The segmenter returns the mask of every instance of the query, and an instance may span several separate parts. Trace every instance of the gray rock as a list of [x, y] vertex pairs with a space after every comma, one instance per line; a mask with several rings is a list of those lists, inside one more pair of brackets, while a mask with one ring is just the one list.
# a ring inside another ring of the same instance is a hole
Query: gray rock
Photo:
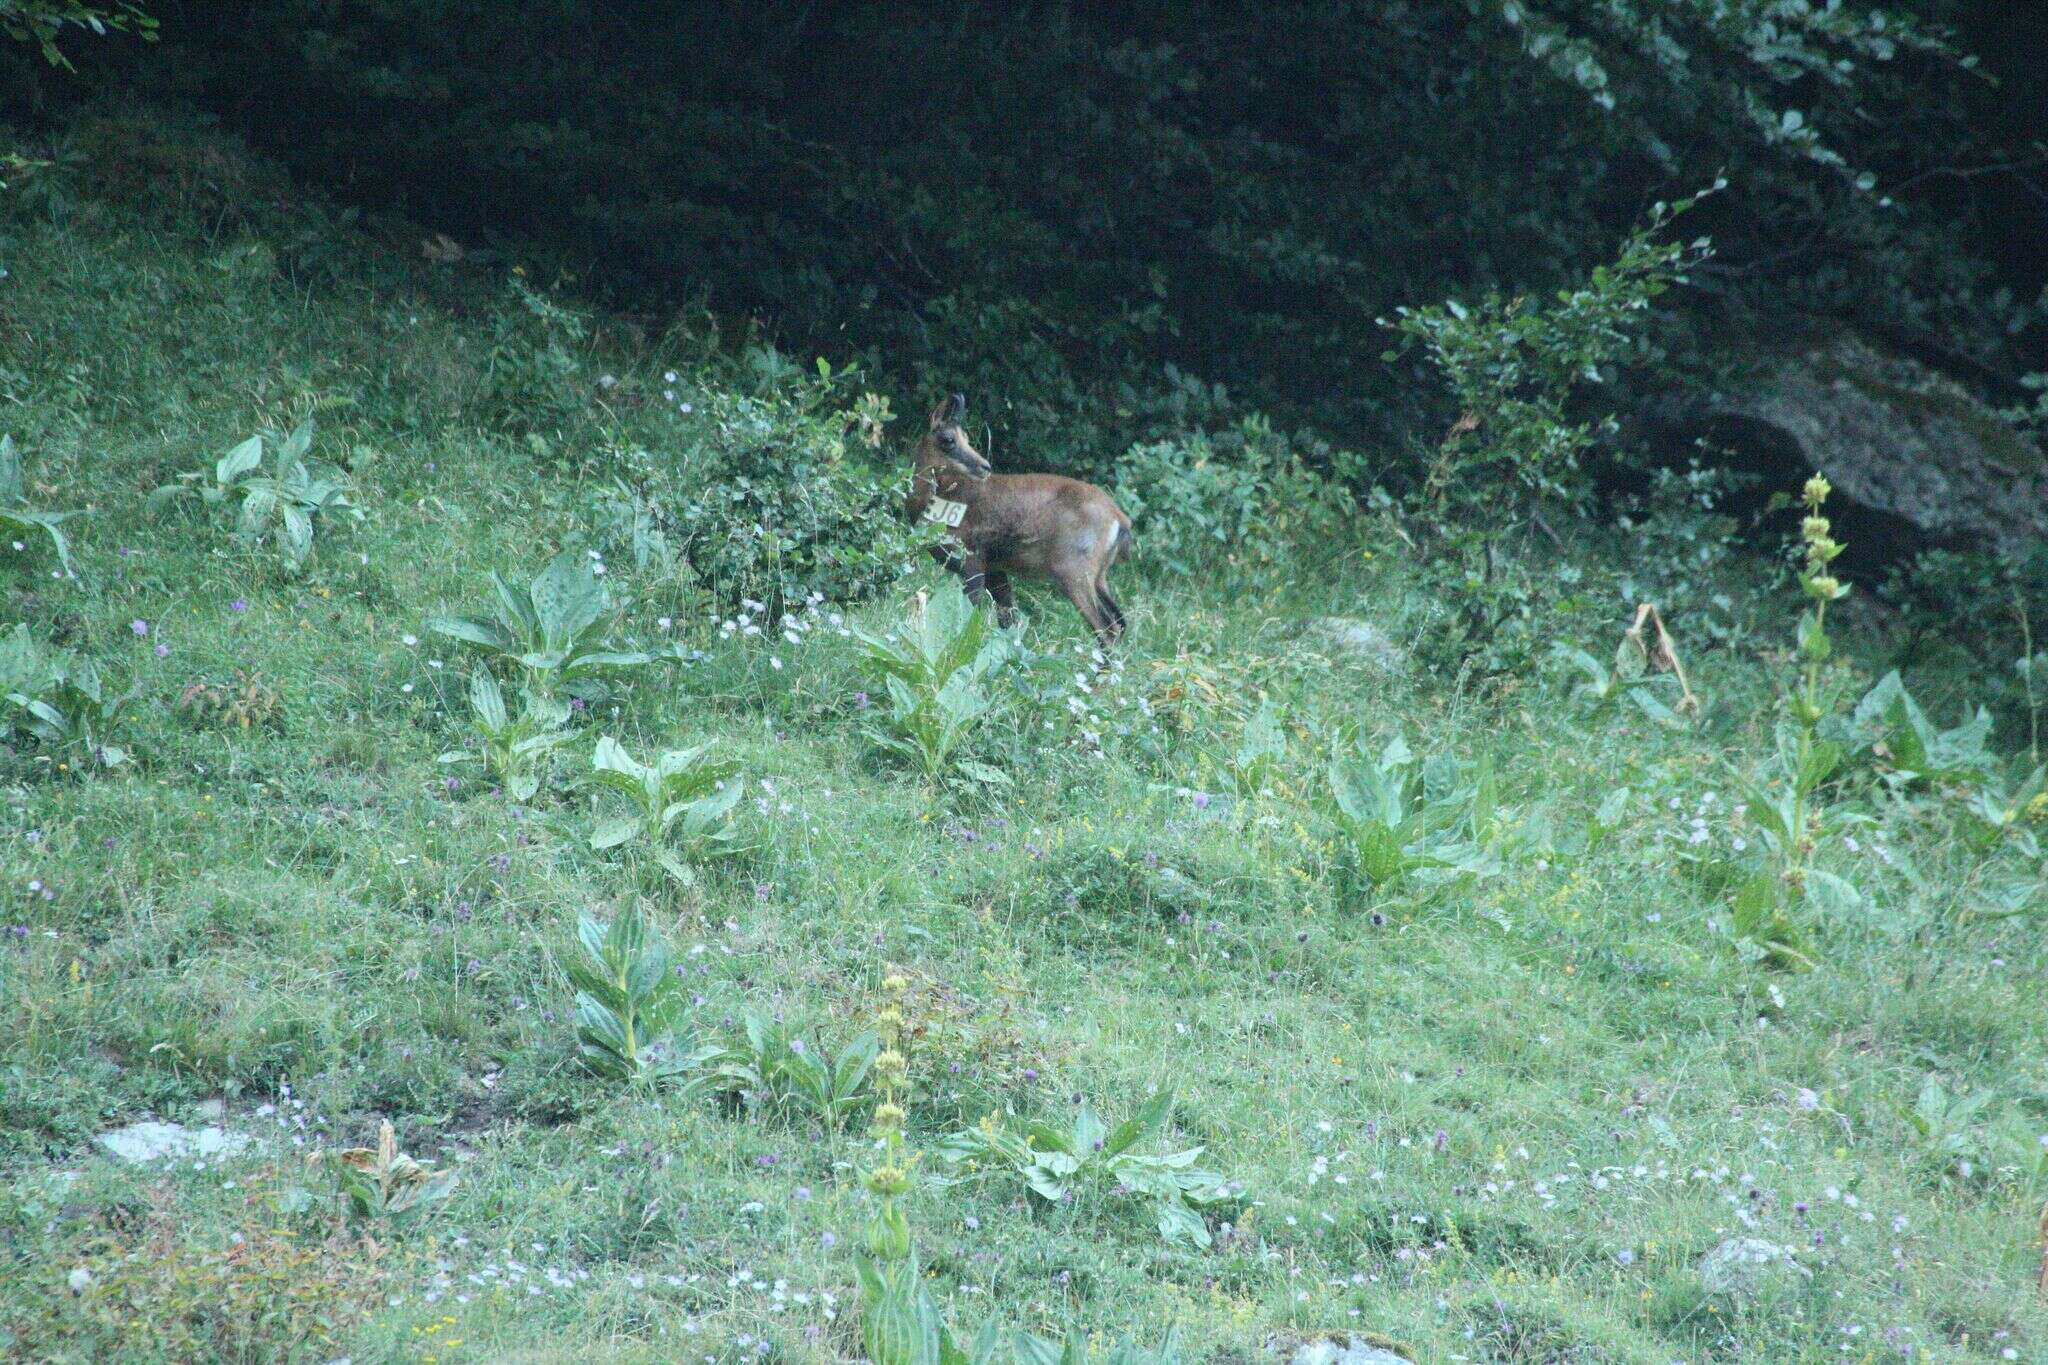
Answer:
[[1408, 1357], [1354, 1335], [1331, 1337], [1302, 1343], [1288, 1359], [1288, 1365], [1414, 1365]]
[[1308, 633], [1334, 650], [1388, 672], [1399, 671], [1406, 666], [1406, 653], [1376, 625], [1358, 618], [1332, 616], [1313, 619], [1305, 626]]
[[255, 1141], [252, 1137], [212, 1125], [192, 1129], [179, 1124], [153, 1121], [143, 1121], [97, 1135], [94, 1142], [119, 1159], [134, 1164], [181, 1157], [209, 1158], [239, 1154]]
[[2011, 549], [2048, 535], [2048, 460], [2038, 446], [1950, 377], [1848, 330], [1810, 332], [1711, 399], [1706, 416], [1715, 427], [1742, 444], [1746, 423], [1767, 427], [1799, 463], [1784, 472], [1788, 491], [1817, 469], [1848, 499], [1904, 520], [1925, 533], [1987, 540], [1986, 549]]

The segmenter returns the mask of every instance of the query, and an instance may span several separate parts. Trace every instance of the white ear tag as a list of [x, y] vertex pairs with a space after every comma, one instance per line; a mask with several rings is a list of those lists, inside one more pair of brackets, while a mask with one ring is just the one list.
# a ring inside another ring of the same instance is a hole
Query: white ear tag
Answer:
[[935, 497], [928, 503], [923, 519], [952, 528], [960, 526], [968, 510], [967, 504]]

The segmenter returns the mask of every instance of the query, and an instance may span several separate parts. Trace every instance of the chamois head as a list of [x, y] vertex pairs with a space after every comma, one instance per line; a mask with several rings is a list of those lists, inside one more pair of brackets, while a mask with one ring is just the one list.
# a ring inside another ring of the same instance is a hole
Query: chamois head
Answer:
[[977, 481], [987, 478], [994, 471], [986, 458], [972, 446], [961, 423], [965, 415], [965, 396], [956, 393], [936, 406], [930, 413], [928, 430], [918, 450], [919, 461], [949, 465], [959, 472]]

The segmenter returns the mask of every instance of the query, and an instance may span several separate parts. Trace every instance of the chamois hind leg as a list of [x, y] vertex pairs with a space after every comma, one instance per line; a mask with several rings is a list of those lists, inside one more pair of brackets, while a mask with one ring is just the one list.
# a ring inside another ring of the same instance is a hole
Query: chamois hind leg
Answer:
[[1126, 619], [1118, 603], [1110, 593], [1105, 583], [1097, 588], [1097, 599], [1111, 628], [1111, 644], [1119, 642], [1126, 629]]
[[1080, 573], [1068, 573], [1055, 576], [1055, 581], [1097, 636], [1099, 643], [1108, 646], [1115, 644], [1115, 636], [1108, 616], [1103, 609], [1092, 575]]

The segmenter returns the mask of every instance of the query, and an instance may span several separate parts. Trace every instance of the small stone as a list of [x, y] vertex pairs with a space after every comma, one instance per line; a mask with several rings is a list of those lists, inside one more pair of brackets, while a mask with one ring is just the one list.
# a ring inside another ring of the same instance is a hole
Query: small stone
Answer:
[[192, 1129], [180, 1124], [145, 1121], [97, 1135], [95, 1142], [117, 1158], [132, 1163], [145, 1163], [169, 1157], [195, 1156], [202, 1158], [237, 1155], [250, 1146], [254, 1138], [213, 1125]]
[[1331, 648], [1356, 660], [1387, 672], [1398, 672], [1406, 667], [1407, 659], [1404, 651], [1375, 624], [1356, 618], [1334, 616], [1312, 619], [1306, 626], [1307, 632]]
[[1775, 1279], [1782, 1279], [1790, 1271], [1810, 1278], [1811, 1272], [1797, 1263], [1790, 1249], [1758, 1238], [1733, 1238], [1723, 1242], [1702, 1258], [1697, 1268], [1702, 1287], [1709, 1294], [1743, 1297], [1754, 1295]]
[[1341, 1337], [1333, 1336], [1301, 1343], [1287, 1359], [1289, 1365], [1413, 1365], [1410, 1357], [1356, 1335], [1346, 1335]]

